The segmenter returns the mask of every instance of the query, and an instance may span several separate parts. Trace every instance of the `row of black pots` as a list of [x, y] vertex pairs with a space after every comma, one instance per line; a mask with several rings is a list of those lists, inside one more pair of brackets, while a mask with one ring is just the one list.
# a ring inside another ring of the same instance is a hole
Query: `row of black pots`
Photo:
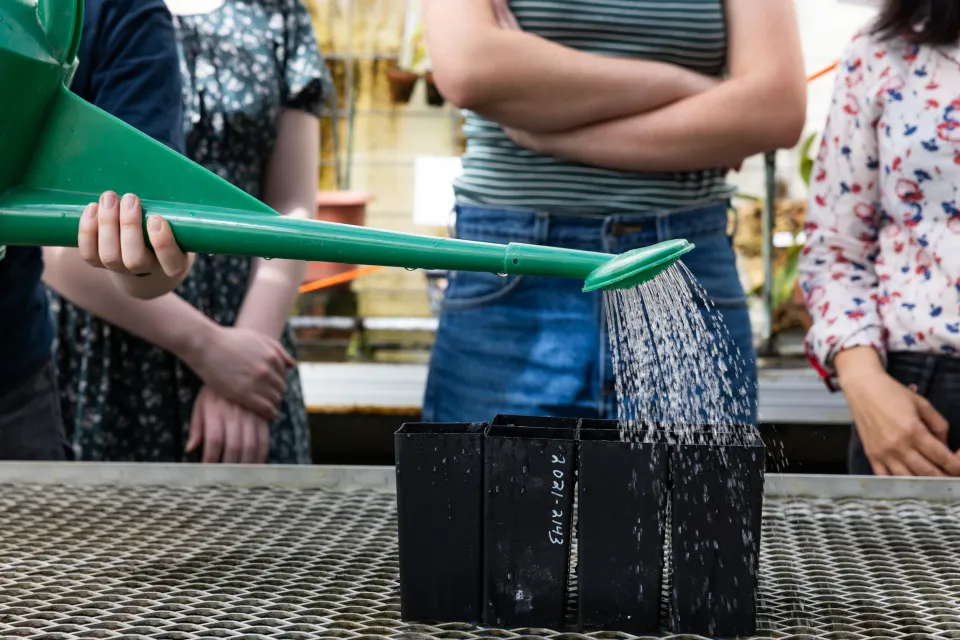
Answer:
[[[656, 427], [625, 443], [615, 421], [499, 415], [489, 424], [405, 424], [395, 435], [402, 618], [407, 621], [481, 622], [492, 627], [562, 629], [566, 614], [574, 494], [577, 490], [577, 603], [579, 628], [644, 633], [659, 630], [665, 555], [671, 584], [669, 622], [673, 632], [718, 636], [751, 635], [756, 629], [756, 595], [765, 451], [755, 427], [736, 426], [736, 441], [702, 429], [696, 442], [681, 444]], [[669, 554], [664, 554], [668, 514], [671, 520]]]

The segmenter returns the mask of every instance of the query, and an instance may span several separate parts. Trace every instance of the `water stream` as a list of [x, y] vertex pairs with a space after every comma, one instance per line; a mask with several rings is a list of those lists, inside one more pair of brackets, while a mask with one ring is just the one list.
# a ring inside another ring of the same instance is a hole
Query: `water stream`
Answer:
[[[723, 567], [724, 560], [755, 567], [758, 546], [753, 538], [759, 527], [759, 515], [752, 501], [757, 499], [756, 479], [748, 469], [756, 469], [756, 456], [764, 456], [764, 449], [756, 447], [758, 432], [752, 423], [755, 415], [755, 376], [744, 375], [744, 359], [734, 343], [719, 310], [688, 269], [680, 261], [652, 280], [632, 288], [604, 292], [604, 299], [617, 402], [617, 416], [623, 440], [636, 443], [655, 442], [681, 445], [709, 445], [676, 456], [671, 464], [672, 475], [673, 501], [667, 500], [666, 585], [668, 593], [679, 587], [688, 612], [691, 594], [704, 613], [714, 612], [708, 625], [724, 624], [717, 619], [736, 614], [743, 594], [731, 572], [723, 569], [701, 584], [691, 584], [689, 578], [672, 588], [676, 558], [689, 570], [691, 557], [697, 556], [702, 565]], [[685, 521], [674, 523], [675, 508], [680, 507]], [[742, 522], [743, 530], [739, 536], [728, 527]], [[675, 525], [684, 531], [673, 538]], [[674, 542], [681, 546], [670, 552]]]
[[651, 429], [662, 429], [660, 436], [671, 442], [686, 443], [701, 440], [708, 429], [737, 443], [750, 434], [743, 426], [753, 413], [749, 384], [756, 383], [743, 377], [743, 361], [738, 349], [733, 345], [720, 313], [683, 263], [677, 263], [654, 279], [629, 289], [607, 291], [604, 295], [620, 425], [626, 440], [643, 440]]

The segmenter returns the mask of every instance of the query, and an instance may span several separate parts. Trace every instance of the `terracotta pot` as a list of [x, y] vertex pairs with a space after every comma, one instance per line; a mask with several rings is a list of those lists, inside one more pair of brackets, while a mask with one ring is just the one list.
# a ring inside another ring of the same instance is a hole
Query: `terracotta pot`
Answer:
[[427, 102], [430, 106], [441, 107], [445, 103], [445, 99], [438, 89], [434, 81], [432, 72], [428, 72], [425, 76], [426, 86], [426, 96]]
[[[366, 206], [373, 198], [370, 194], [352, 191], [318, 191], [315, 219], [330, 222], [360, 226], [364, 225]], [[308, 262], [304, 282], [306, 283], [337, 275], [355, 269], [357, 265], [322, 262]]]
[[407, 104], [410, 100], [419, 78], [416, 74], [396, 68], [391, 68], [387, 73], [390, 88], [391, 100], [396, 105], [400, 105]]

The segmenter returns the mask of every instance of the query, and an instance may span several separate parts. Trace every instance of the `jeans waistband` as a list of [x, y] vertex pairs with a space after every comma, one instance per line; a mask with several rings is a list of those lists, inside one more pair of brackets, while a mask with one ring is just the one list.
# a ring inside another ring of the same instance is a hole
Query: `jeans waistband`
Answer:
[[508, 228], [531, 226], [540, 221], [548, 221], [551, 228], [607, 229], [614, 235], [625, 235], [636, 231], [643, 227], [664, 227], [668, 225], [672, 235], [677, 237], [694, 236], [726, 231], [729, 225], [729, 201], [719, 201], [711, 204], [684, 209], [611, 214], [604, 216], [583, 215], [571, 212], [499, 207], [484, 207], [460, 204], [456, 206], [457, 224], [491, 226], [503, 229]]

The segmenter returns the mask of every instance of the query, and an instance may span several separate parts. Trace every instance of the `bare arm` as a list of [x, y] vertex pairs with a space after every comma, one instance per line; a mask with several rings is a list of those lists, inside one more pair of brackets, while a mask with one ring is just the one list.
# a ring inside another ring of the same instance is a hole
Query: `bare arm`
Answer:
[[541, 134], [528, 131], [507, 131], [523, 147], [587, 164], [628, 171], [683, 171], [734, 166], [744, 158], [759, 153], [795, 145], [802, 133], [806, 114], [806, 91], [801, 50], [792, 0], [729, 0], [727, 4], [730, 78], [713, 89], [650, 113], [623, 118], [558, 134]]
[[673, 65], [656, 62], [608, 57], [574, 50], [525, 32], [499, 28], [490, 0], [424, 0], [425, 28], [435, 80], [441, 92], [457, 106], [474, 111], [501, 124], [534, 132], [553, 132], [564, 131], [612, 119], [651, 111], [704, 91], [716, 85], [718, 80]]
[[[319, 120], [305, 111], [286, 109], [279, 120], [277, 143], [270, 158], [265, 181], [264, 202], [282, 214], [305, 219], [316, 206], [319, 163]], [[286, 323], [304, 276], [306, 265], [301, 261], [256, 259], [249, 288], [237, 320], [237, 326], [258, 331], [274, 338], [279, 337]]]
[[92, 268], [86, 264], [76, 248], [45, 247], [44, 252], [44, 266], [43, 279], [46, 284], [65, 298], [97, 317], [105, 320], [125, 331], [163, 348], [183, 359], [189, 354], [199, 352], [201, 347], [209, 343], [217, 325], [184, 300], [174, 295], [166, 295], [150, 300], [139, 300], [131, 297], [115, 286], [114, 275], [106, 270]]
[[169, 351], [185, 363], [207, 384], [232, 401], [270, 420], [274, 419], [285, 387], [284, 371], [295, 364], [277, 341], [245, 329], [221, 327], [183, 299], [171, 293], [151, 300], [142, 300], [131, 297], [120, 290], [113, 281], [114, 275], [103, 269], [92, 268], [85, 263], [76, 249], [48, 247], [44, 249], [44, 268], [43, 279], [46, 285], [87, 312], [129, 333]]

